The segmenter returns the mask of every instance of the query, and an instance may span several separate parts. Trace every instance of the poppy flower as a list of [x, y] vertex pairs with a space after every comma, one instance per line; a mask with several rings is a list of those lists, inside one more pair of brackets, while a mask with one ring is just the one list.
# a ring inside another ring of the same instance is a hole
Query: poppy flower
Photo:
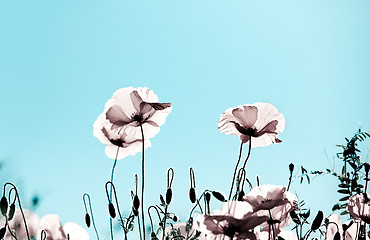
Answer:
[[79, 240], [88, 240], [89, 236], [86, 231], [80, 226], [74, 223], [66, 223], [63, 228], [62, 225], [58, 216], [59, 215], [53, 214], [48, 214], [41, 218], [39, 226], [39, 231], [38, 238], [39, 240], [41, 236], [41, 232], [43, 229], [46, 233], [46, 240], [67, 240], [67, 235], [69, 235], [70, 239]]
[[251, 148], [259, 147], [281, 142], [282, 141], [276, 137], [285, 129], [285, 119], [282, 113], [280, 113], [271, 103], [265, 103], [259, 102], [252, 104], [248, 104], [234, 108], [229, 108], [221, 115], [218, 127], [220, 131], [228, 135], [235, 135], [239, 137], [244, 144], [251, 139]]
[[254, 211], [263, 210], [271, 210], [278, 206], [285, 205], [289, 205], [292, 210], [294, 205], [297, 200], [296, 196], [287, 191], [285, 186], [276, 186], [268, 184], [269, 185], [264, 185], [253, 188], [248, 194], [243, 197], [243, 201], [248, 202], [252, 206]]
[[[105, 118], [105, 114], [103, 112], [94, 123], [94, 130], [93, 132], [94, 136], [98, 138], [102, 143], [107, 145], [105, 149], [105, 152], [108, 157], [112, 159], [121, 159], [126, 157], [129, 155], [134, 155], [138, 152], [142, 151], [142, 139], [138, 139], [129, 135], [125, 132], [121, 130], [112, 130], [111, 128], [112, 124]], [[152, 146], [149, 140], [144, 140], [145, 144], [144, 145], [145, 148]]]
[[130, 87], [126, 88], [121, 88], [115, 92], [110, 100], [106, 103], [104, 113], [107, 119], [112, 125], [110, 130], [123, 131], [127, 132], [125, 133], [137, 139], [142, 139], [141, 125], [142, 126], [145, 138], [148, 139], [155, 136], [160, 130], [160, 126], [164, 124], [166, 118], [171, 111], [172, 110], [171, 103], [158, 103], [158, 99], [154, 92], [146, 88], [137, 88]]
[[347, 210], [350, 214], [355, 220], [361, 220], [368, 224], [370, 224], [370, 195], [369, 195], [365, 193], [362, 193], [351, 196], [348, 200], [348, 203]]
[[332, 214], [327, 218], [328, 220], [328, 222], [325, 235], [325, 239], [328, 240], [333, 240], [336, 233], [339, 232], [340, 236], [340, 239], [342, 239], [343, 233], [343, 229], [342, 222], [340, 218], [337, 214]]
[[251, 206], [247, 202], [233, 201], [228, 201], [221, 210], [217, 210], [211, 215], [198, 215], [197, 221], [200, 231], [206, 234], [208, 240], [208, 236], [212, 239], [257, 239], [253, 231], [254, 228], [269, 219], [267, 216], [259, 216], [254, 213]]
[[[288, 213], [296, 208], [297, 197], [293, 194], [287, 191], [285, 186], [263, 185], [258, 187], [253, 188], [242, 200], [250, 204], [254, 212], [259, 216], [264, 216], [271, 217], [273, 222], [274, 234], [277, 235], [286, 227], [293, 221]], [[259, 226], [261, 232], [265, 231], [269, 231], [270, 224], [268, 222], [264, 222]]]

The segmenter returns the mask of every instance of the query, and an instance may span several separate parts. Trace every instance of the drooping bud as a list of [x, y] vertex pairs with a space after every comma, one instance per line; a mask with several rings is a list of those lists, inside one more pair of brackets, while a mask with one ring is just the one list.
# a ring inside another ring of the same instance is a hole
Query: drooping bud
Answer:
[[168, 188], [166, 192], [166, 202], [168, 206], [171, 202], [172, 198], [172, 189], [170, 188]]
[[176, 215], [173, 216], [173, 221], [176, 222], [178, 221], [178, 219]]
[[12, 203], [9, 208], [8, 221], [12, 220], [14, 216], [15, 212], [15, 205], [16, 204]]
[[323, 218], [324, 216], [322, 211], [318, 211], [317, 215], [316, 216], [311, 225], [311, 230], [314, 231], [318, 229], [320, 227], [323, 220]]
[[205, 200], [208, 202], [210, 202], [211, 196], [212, 195], [208, 192], [206, 192], [205, 195]]
[[86, 213], [85, 218], [85, 222], [88, 228], [90, 227], [91, 223], [90, 217], [88, 213]]
[[0, 239], [3, 239], [5, 235], [6, 231], [6, 228], [4, 227], [0, 229]]
[[0, 201], [0, 206], [2, 215], [6, 217], [7, 212], [8, 208], [8, 202], [5, 196], [3, 196]]
[[196, 193], [195, 188], [191, 187], [189, 191], [189, 197], [191, 202], [194, 203], [196, 202]]
[[134, 196], [133, 205], [135, 210], [138, 210], [140, 206], [140, 201], [138, 196], [136, 195]]
[[370, 164], [366, 163], [364, 165], [365, 171], [367, 174], [370, 170]]
[[221, 193], [216, 191], [212, 191], [212, 195], [217, 199], [222, 202], [225, 202], [225, 198]]
[[116, 217], [116, 213], [115, 210], [114, 205], [110, 202], [108, 206], [109, 213], [111, 217], [111, 218], [115, 218]]
[[333, 238], [333, 240], [340, 240], [341, 238], [340, 237], [340, 233], [338, 232], [336, 232]]
[[293, 172], [294, 168], [294, 164], [292, 163], [290, 164], [289, 165], [289, 171], [292, 172]]

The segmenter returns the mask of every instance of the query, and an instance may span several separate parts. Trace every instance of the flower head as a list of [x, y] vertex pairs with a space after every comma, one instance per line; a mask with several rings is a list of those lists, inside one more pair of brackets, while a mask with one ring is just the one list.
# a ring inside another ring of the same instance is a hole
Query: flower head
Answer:
[[281, 142], [281, 140], [277, 138], [278, 133], [283, 131], [285, 127], [285, 120], [283, 114], [278, 111], [272, 104], [259, 102], [251, 105], [248, 104], [234, 108], [229, 108], [221, 115], [218, 127], [220, 131], [228, 135], [235, 135], [239, 137], [244, 144], [251, 139], [251, 147], [259, 147]]
[[53, 214], [48, 214], [41, 218], [39, 226], [39, 230], [38, 239], [39, 239], [41, 235], [41, 231], [44, 230], [46, 233], [46, 240], [67, 240], [67, 238], [68, 234], [70, 239], [79, 240], [88, 240], [89, 236], [86, 231], [80, 226], [76, 224], [71, 222], [65, 224], [63, 228], [62, 225], [58, 216], [59, 215]]
[[[104, 113], [100, 115], [94, 124], [94, 130], [93, 132], [94, 136], [98, 138], [102, 143], [107, 145], [105, 149], [106, 154], [109, 158], [114, 159], [121, 159], [126, 157], [129, 155], [135, 155], [136, 153], [141, 151], [142, 147], [142, 139], [138, 139], [129, 135], [127, 135], [125, 131], [110, 130], [112, 125], [106, 118]], [[150, 141], [145, 139], [144, 142], [144, 147], [146, 148], [151, 146]]]
[[355, 220], [361, 220], [368, 224], [370, 224], [370, 195], [369, 195], [365, 193], [362, 193], [351, 196], [349, 199], [348, 202], [347, 210], [350, 214]]
[[154, 92], [146, 88], [137, 88], [129, 87], [120, 89], [115, 92], [110, 100], [106, 103], [104, 113], [108, 121], [112, 124], [111, 129], [114, 130], [124, 130], [129, 135], [138, 139], [142, 139], [141, 126], [142, 126], [146, 138], [148, 139], [156, 135], [160, 131], [159, 127], [164, 123], [166, 118], [171, 111], [172, 110], [171, 103], [158, 103], [158, 99]]
[[212, 239], [217, 239], [217, 237], [228, 239], [233, 239], [235, 236], [238, 239], [255, 239], [255, 235], [253, 231], [254, 228], [269, 219], [267, 216], [259, 216], [253, 212], [252, 208], [249, 204], [245, 202], [235, 201], [228, 201], [221, 210], [217, 210], [211, 215], [199, 215], [197, 220], [198, 222], [199, 230], [203, 232]]

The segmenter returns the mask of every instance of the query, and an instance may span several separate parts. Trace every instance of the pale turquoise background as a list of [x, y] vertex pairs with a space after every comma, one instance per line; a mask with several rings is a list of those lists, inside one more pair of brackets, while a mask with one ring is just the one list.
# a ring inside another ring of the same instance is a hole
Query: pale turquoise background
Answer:
[[[0, 5], [0, 157], [5, 164], [0, 174], [0, 182], [13, 181], [19, 186], [26, 207], [33, 194], [39, 194], [41, 201], [37, 212], [40, 216], [50, 213], [58, 213], [63, 222], [73, 221], [83, 226], [84, 211], [81, 197], [85, 191], [91, 194], [96, 219], [101, 235], [107, 238], [107, 214], [104, 184], [108, 179], [113, 162], [104, 155], [104, 147], [92, 134], [92, 124], [103, 109], [105, 103], [117, 88], [147, 86], [157, 94], [161, 102], [173, 102], [173, 109], [161, 131], [152, 141], [152, 147], [146, 151], [147, 167], [146, 205], [159, 203], [158, 195], [165, 192], [167, 167], [175, 168], [174, 199], [171, 208], [184, 222], [192, 205], [187, 198], [189, 182], [188, 171], [190, 166], [195, 167], [198, 191], [208, 188], [228, 193], [239, 146], [238, 137], [221, 134], [216, 127], [219, 117], [227, 108], [260, 101], [273, 103], [286, 117], [286, 130], [280, 136], [284, 143], [253, 150], [247, 169], [253, 184], [258, 173], [262, 182], [280, 185], [288, 184], [288, 163], [303, 165], [309, 170], [330, 168], [330, 163], [339, 149], [334, 145], [344, 143], [344, 137], [351, 137], [358, 128], [369, 131], [370, 51], [370, 1], [319, 0], [269, 1], [234, 0], [220, 1], [208, 0], [104, 1], [88, 0], [40, 1], [1, 0]], [[315, 179], [311, 185], [301, 184], [296, 178], [292, 188], [314, 213], [321, 209], [328, 215], [338, 196], [336, 192], [336, 179], [328, 176]], [[127, 212], [129, 205], [129, 189], [133, 189], [133, 174], [140, 171], [140, 154], [118, 161], [115, 178], [121, 205]], [[360, 145], [366, 160], [369, 147], [369, 140]], [[89, 233], [94, 240], [93, 229], [88, 229]]]

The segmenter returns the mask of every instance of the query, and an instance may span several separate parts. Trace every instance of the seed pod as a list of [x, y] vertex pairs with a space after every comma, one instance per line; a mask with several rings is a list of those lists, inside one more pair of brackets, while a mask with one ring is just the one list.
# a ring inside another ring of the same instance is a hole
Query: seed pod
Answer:
[[338, 232], [336, 232], [333, 238], [333, 240], [340, 240], [340, 233]]
[[217, 199], [222, 202], [225, 202], [225, 198], [221, 193], [216, 191], [212, 191], [212, 195]]
[[370, 169], [370, 164], [366, 163], [364, 164], [365, 172], [368, 173]]
[[244, 191], [240, 191], [242, 192], [239, 192], [238, 197], [238, 201], [242, 201], [245, 194]]
[[171, 202], [172, 198], [172, 189], [170, 188], [168, 188], [166, 192], [166, 202], [168, 206]]
[[191, 202], [194, 203], [196, 202], [196, 193], [195, 188], [191, 187], [189, 191], [189, 197]]
[[6, 216], [8, 207], [8, 202], [5, 196], [3, 196], [0, 201], [0, 206], [2, 215], [5, 216]]
[[212, 195], [208, 192], [206, 192], [205, 195], [205, 200], [208, 202], [210, 202], [211, 196]]
[[112, 217], [110, 218], [115, 218], [116, 216], [116, 214], [114, 206], [112, 203], [109, 203], [108, 207], [110, 216]]
[[8, 221], [12, 220], [14, 216], [15, 210], [15, 204], [13, 203], [10, 205], [8, 217]]
[[311, 230], [314, 231], [318, 229], [320, 227], [323, 220], [323, 218], [324, 216], [322, 211], [318, 211], [317, 215], [316, 216], [311, 225]]
[[0, 239], [3, 239], [5, 235], [6, 231], [6, 228], [4, 227], [0, 229]]
[[134, 196], [133, 205], [135, 210], [138, 210], [140, 205], [140, 201], [138, 196], [136, 195]]
[[294, 164], [292, 163], [290, 164], [289, 165], [289, 171], [292, 172], [293, 172], [294, 168]]
[[89, 228], [91, 224], [90, 217], [88, 213], [86, 213], [85, 218], [85, 222], [88, 228]]

